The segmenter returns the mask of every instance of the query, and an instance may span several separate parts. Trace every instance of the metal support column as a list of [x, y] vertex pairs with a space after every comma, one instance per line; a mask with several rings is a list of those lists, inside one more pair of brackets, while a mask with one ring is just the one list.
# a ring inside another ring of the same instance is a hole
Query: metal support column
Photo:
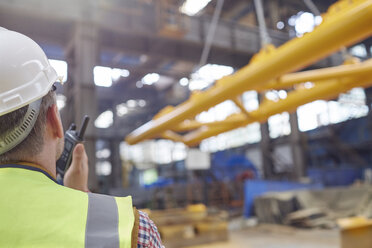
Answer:
[[302, 140], [302, 134], [300, 130], [299, 131], [297, 113], [295, 112], [291, 114], [290, 113], [290, 118], [289, 120], [291, 129], [290, 140], [292, 149], [293, 163], [293, 170], [292, 177], [294, 180], [298, 180], [305, 175], [305, 167], [306, 165], [304, 155], [304, 148]]
[[372, 111], [372, 88], [367, 88], [366, 90], [365, 88], [366, 99], [366, 103], [369, 109], [369, 115], [371, 115]]
[[95, 171], [96, 157], [96, 130], [94, 126], [94, 121], [97, 116], [97, 100], [93, 74], [93, 67], [97, 64], [98, 52], [98, 31], [96, 26], [93, 23], [87, 22], [85, 23], [77, 23], [73, 37], [73, 47], [71, 56], [73, 63], [69, 65], [71, 66], [73, 71], [72, 74], [73, 87], [71, 92], [73, 100], [73, 119], [76, 124], [80, 126], [83, 115], [87, 114], [91, 117], [91, 121], [88, 126], [86, 133], [86, 141], [85, 146], [89, 160], [89, 187], [92, 191], [98, 189], [97, 180]]
[[269, 179], [273, 178], [274, 174], [273, 171], [272, 150], [271, 137], [270, 139], [268, 124], [269, 123], [265, 122], [260, 125], [261, 138], [260, 145], [262, 159], [262, 163], [263, 173], [265, 179]]
[[[273, 146], [269, 131], [269, 127], [268, 122], [265, 122], [260, 124], [261, 139], [259, 147], [260, 147], [262, 160], [262, 165], [263, 175], [265, 179], [272, 179], [274, 176], [274, 168], [272, 152], [273, 150]], [[264, 94], [259, 94], [258, 98], [260, 103], [261, 103], [265, 96]]]
[[122, 140], [110, 140], [111, 160], [112, 167], [111, 178], [111, 187], [116, 188], [122, 187], [122, 161], [120, 155], [120, 141]]

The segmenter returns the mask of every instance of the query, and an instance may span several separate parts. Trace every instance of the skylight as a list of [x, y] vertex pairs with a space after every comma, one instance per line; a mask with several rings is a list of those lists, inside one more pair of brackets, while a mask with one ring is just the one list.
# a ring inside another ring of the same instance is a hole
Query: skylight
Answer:
[[211, 0], [185, 0], [185, 1], [181, 7], [180, 6], [180, 11], [185, 14], [191, 16], [193, 16], [206, 7]]
[[99, 66], [95, 66], [93, 71], [94, 77], [94, 81], [97, 86], [107, 87], [111, 87], [113, 82], [119, 80], [120, 77], [127, 77], [131, 74], [128, 70], [124, 69], [114, 68]]
[[211, 64], [206, 64], [197, 71], [191, 75], [191, 79], [189, 83], [189, 89], [192, 90], [201, 90], [206, 88], [212, 84], [217, 80], [225, 76], [232, 74], [234, 71], [233, 67], [223, 65]]

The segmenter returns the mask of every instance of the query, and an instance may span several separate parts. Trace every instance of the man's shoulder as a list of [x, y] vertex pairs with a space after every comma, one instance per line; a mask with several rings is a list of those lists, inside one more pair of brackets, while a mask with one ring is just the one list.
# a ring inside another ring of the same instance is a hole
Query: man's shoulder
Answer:
[[139, 218], [139, 223], [138, 240], [137, 244], [138, 244], [137, 248], [148, 247], [160, 248], [164, 247], [162, 244], [159, 232], [154, 222], [149, 218], [148, 214], [142, 211], [138, 210]]

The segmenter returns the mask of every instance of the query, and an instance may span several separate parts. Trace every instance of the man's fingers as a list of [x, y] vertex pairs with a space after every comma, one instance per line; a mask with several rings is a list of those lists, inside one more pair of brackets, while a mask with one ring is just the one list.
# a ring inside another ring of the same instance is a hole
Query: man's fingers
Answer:
[[83, 156], [84, 150], [84, 146], [81, 144], [77, 144], [74, 149], [74, 154], [72, 155], [76, 156], [74, 155], [79, 156]]
[[71, 166], [65, 174], [64, 183], [65, 186], [87, 192], [89, 191], [87, 186], [88, 178], [88, 159], [86, 154], [85, 149], [83, 144], [77, 144], [75, 148], [74, 148]]
[[83, 160], [84, 156], [84, 146], [81, 144], [77, 144], [74, 149], [73, 154], [73, 158], [72, 156], [73, 162], [73, 164], [81, 164], [79, 163]]

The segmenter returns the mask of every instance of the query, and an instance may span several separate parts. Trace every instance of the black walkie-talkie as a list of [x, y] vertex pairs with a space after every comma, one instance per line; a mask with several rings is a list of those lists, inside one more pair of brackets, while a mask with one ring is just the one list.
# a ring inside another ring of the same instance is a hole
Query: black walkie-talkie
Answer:
[[73, 150], [78, 143], [82, 143], [84, 140], [84, 136], [89, 120], [89, 116], [85, 115], [80, 129], [77, 133], [76, 128], [76, 124], [72, 123], [67, 131], [66, 130], [64, 142], [65, 142], [63, 152], [61, 156], [57, 161], [56, 163], [57, 173], [57, 177], [59, 177], [63, 179], [65, 173], [69, 167], [71, 163]]

